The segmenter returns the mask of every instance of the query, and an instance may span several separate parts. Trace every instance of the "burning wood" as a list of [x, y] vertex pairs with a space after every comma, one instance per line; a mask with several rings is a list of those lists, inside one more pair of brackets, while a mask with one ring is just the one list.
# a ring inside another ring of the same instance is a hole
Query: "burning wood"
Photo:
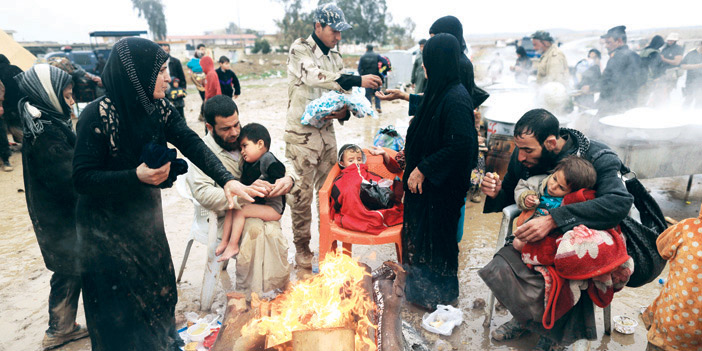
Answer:
[[253, 293], [251, 307], [247, 307], [243, 295], [235, 293], [227, 294], [228, 302], [223, 325], [213, 350], [241, 351], [245, 350], [286, 351], [350, 350], [361, 351], [402, 351], [405, 343], [403, 336], [400, 312], [404, 299], [404, 288], [406, 273], [398, 263], [385, 262], [383, 266], [371, 274], [369, 267], [345, 255], [328, 254], [320, 267], [320, 273], [309, 279], [297, 282], [284, 293], [271, 301], [261, 300]]
[[293, 351], [327, 351], [331, 350], [340, 351], [355, 351], [355, 333], [354, 329], [336, 328], [331, 329], [323, 329], [313, 330], [293, 331], [292, 346]]
[[[223, 324], [218, 334], [217, 339], [211, 350], [213, 351], [250, 350], [263, 349], [265, 340], [265, 337], [251, 336], [243, 337], [241, 333], [242, 327], [253, 319], [260, 316], [259, 310], [256, 306], [248, 307], [247, 306], [244, 294], [233, 292], [227, 294], [227, 304], [224, 316]], [[253, 299], [258, 300], [254, 293]]]
[[333, 328], [349, 328], [355, 331], [355, 351], [377, 351], [375, 340], [375, 326], [372, 319], [376, 307], [369, 289], [370, 283], [364, 278], [370, 276], [368, 271], [351, 258], [345, 255], [330, 254], [320, 265], [320, 273], [307, 280], [297, 282], [287, 291], [272, 301], [270, 307], [270, 316], [264, 315], [250, 321], [241, 330], [242, 337], [251, 338], [257, 336], [268, 337], [267, 345], [281, 344], [293, 339], [293, 331], [314, 330]]

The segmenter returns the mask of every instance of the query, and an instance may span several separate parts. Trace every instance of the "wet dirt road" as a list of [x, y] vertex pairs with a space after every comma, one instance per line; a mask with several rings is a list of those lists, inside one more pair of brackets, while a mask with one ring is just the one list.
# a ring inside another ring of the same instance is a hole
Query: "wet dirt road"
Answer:
[[[38, 350], [48, 321], [47, 302], [51, 274], [44, 266], [27, 212], [24, 197], [20, 154], [14, 153], [11, 160], [16, 169], [9, 173], [0, 172], [0, 255], [3, 259], [3, 268], [0, 272], [0, 350]], [[486, 316], [485, 309], [472, 310], [473, 301], [477, 298], [488, 299], [488, 290], [477, 275], [477, 270], [490, 260], [495, 250], [495, 243], [501, 214], [482, 215], [482, 205], [468, 203], [463, 240], [460, 244], [459, 277], [461, 284], [459, 308], [463, 310], [465, 322], [449, 337], [443, 337], [423, 331], [420, 325], [423, 312], [405, 307], [402, 317], [423, 333], [431, 346], [439, 338], [449, 342], [455, 350], [529, 350], [536, 342], [536, 336], [528, 336], [514, 342], [498, 343], [490, 340], [489, 331], [510, 318], [506, 311], [497, 311], [488, 330], [482, 326]], [[243, 94], [238, 100], [241, 123], [258, 122], [268, 126], [273, 139], [271, 150], [281, 159], [284, 155], [283, 131], [284, 126], [287, 87], [283, 79], [243, 81]], [[659, 179], [644, 181], [656, 198], [660, 200], [666, 215], [679, 219], [697, 215], [702, 198], [702, 175], [694, 181], [689, 205], [682, 202], [687, 177]], [[368, 147], [379, 127], [393, 124], [401, 130], [407, 126], [407, 103], [383, 103], [383, 113], [379, 119], [352, 119], [343, 126], [336, 126], [338, 145], [351, 142]], [[167, 233], [176, 270], [180, 267], [192, 220], [192, 206], [173, 189], [163, 190], [163, 207]], [[195, 241], [179, 289], [179, 300], [176, 313], [180, 325], [184, 322], [183, 312], [199, 310], [200, 290], [206, 257], [204, 245]], [[625, 315], [638, 318], [638, 310], [652, 301], [659, 291], [657, 282], [641, 288], [624, 290], [615, 296], [611, 315]], [[613, 332], [612, 336], [603, 335], [601, 310], [597, 309], [598, 340], [592, 342], [591, 350], [641, 350], [645, 348], [646, 331], [640, 324], [635, 334], [626, 336]], [[355, 246], [353, 255], [376, 269], [384, 260], [396, 258], [392, 244], [378, 247]], [[199, 96], [193, 92], [188, 98], [187, 119], [192, 128], [202, 134], [204, 127], [202, 122], [198, 122]], [[87, 339], [67, 345], [63, 350], [90, 350], [90, 344]], [[293, 248], [289, 212], [282, 218], [283, 230]], [[213, 310], [220, 308], [225, 304], [225, 288], [219, 285]], [[314, 230], [312, 248], [318, 250], [318, 234]], [[309, 271], [295, 271], [292, 278], [304, 277]], [[78, 323], [84, 323], [82, 305], [79, 309]], [[233, 283], [234, 271], [232, 263], [228, 271]], [[288, 258], [292, 263], [294, 253], [290, 250]], [[226, 278], [227, 290], [233, 288]]]

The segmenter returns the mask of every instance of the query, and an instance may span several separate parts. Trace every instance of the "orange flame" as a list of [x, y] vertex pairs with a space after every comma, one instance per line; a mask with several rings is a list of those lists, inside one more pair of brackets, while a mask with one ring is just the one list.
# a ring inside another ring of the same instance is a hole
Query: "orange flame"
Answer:
[[374, 340], [369, 334], [369, 328], [374, 335], [377, 328], [368, 317], [377, 309], [373, 299], [361, 285], [364, 276], [369, 276], [365, 269], [349, 256], [343, 254], [329, 253], [320, 265], [320, 273], [309, 279], [297, 282], [284, 293], [271, 302], [272, 316], [265, 316], [251, 321], [241, 329], [244, 336], [256, 333], [268, 336], [269, 345], [275, 345], [292, 340], [292, 331], [344, 327], [356, 330], [355, 340], [356, 351], [376, 351], [377, 347]]

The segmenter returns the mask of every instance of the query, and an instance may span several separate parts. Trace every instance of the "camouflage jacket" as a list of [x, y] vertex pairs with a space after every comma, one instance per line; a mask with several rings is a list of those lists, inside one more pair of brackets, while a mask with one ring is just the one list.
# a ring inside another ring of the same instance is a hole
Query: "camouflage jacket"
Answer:
[[569, 86], [569, 71], [565, 55], [562, 52], [555, 43], [545, 52], [544, 52], [537, 64], [537, 83], [544, 84], [551, 82], [559, 82], [565, 85], [567, 89]]
[[311, 35], [306, 39], [297, 39], [291, 46], [287, 62], [288, 68], [288, 98], [287, 119], [284, 138], [285, 142], [323, 151], [326, 145], [336, 145], [333, 123], [329, 121], [323, 128], [317, 128], [310, 126], [303, 126], [300, 121], [307, 105], [327, 91], [332, 90], [344, 92], [336, 80], [340, 78], [343, 68], [342, 56], [336, 48], [331, 48], [326, 56], [313, 39]]

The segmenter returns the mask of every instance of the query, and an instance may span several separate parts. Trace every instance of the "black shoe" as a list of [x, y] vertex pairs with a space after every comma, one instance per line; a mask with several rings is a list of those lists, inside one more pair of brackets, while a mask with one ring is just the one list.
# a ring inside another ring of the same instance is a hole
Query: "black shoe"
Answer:
[[492, 338], [497, 341], [502, 341], [511, 340], [523, 336], [528, 330], [514, 318], [500, 326], [490, 334]]
[[565, 348], [559, 345], [550, 339], [544, 336], [540, 336], [537, 343], [533, 349], [531, 350], [534, 351], [557, 351], [564, 350]]

